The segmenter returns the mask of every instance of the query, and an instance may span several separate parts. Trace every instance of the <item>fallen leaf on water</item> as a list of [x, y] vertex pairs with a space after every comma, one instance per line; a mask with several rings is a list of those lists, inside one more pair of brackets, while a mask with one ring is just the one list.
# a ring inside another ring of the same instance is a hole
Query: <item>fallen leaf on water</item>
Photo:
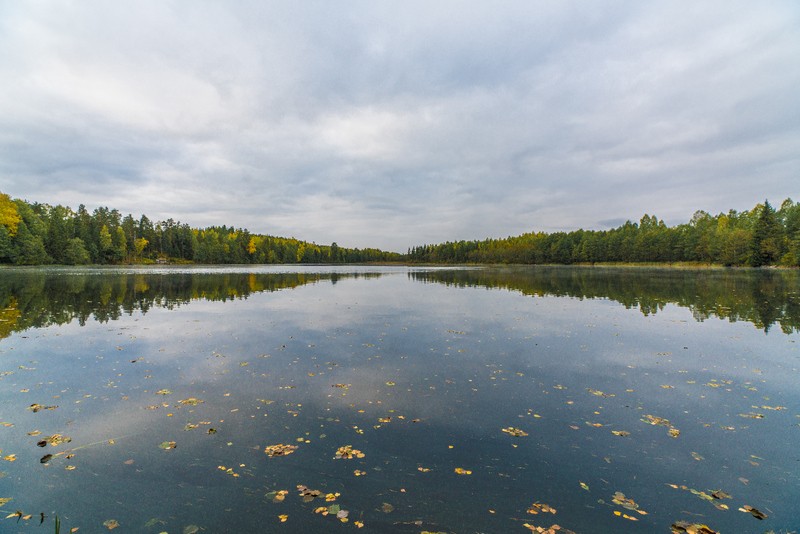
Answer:
[[744, 505], [738, 510], [744, 512], [749, 513], [757, 519], [762, 520], [767, 518], [768, 516], [759, 510], [748, 505]]
[[383, 502], [381, 507], [381, 511], [384, 513], [390, 513], [394, 510], [394, 506], [389, 503], [388, 503]]
[[265, 498], [272, 500], [273, 503], [280, 503], [284, 501], [287, 494], [288, 494], [288, 490], [278, 490], [276, 491], [272, 491], [265, 494]]
[[630, 432], [622, 430], [612, 430], [611, 432], [612, 434], [617, 436], [624, 437], [630, 436]]
[[633, 521], [638, 521], [638, 519], [632, 516], [630, 516], [626, 514], [616, 510], [613, 512], [616, 516]]
[[586, 388], [588, 392], [592, 394], [593, 395], [605, 398], [612, 397], [616, 396], [613, 394], [608, 394], [601, 391], [590, 388]]
[[716, 490], [711, 493], [711, 496], [715, 499], [732, 499], [731, 495], [730, 495], [725, 492], [721, 490]]
[[589, 486], [585, 483], [583, 482], [579, 482], [581, 488], [587, 491], [591, 491], [590, 490]]
[[286, 522], [288, 519], [288, 515], [286, 514], [282, 514], [278, 516], [280, 522]]
[[168, 450], [175, 449], [177, 445], [175, 441], [164, 441], [159, 444], [159, 448], [163, 449], [164, 450]]
[[29, 409], [35, 413], [36, 413], [42, 410], [54, 410], [58, 408], [58, 406], [56, 405], [46, 406], [38, 404], [39, 403], [35, 403], [30, 405], [28, 409]]
[[506, 428], [502, 428], [501, 431], [515, 437], [521, 437], [528, 436], [528, 433], [518, 428], [512, 427], [508, 427]]
[[750, 412], [751, 413], [740, 413], [739, 415], [740, 417], [756, 419], [763, 419], [765, 416], [763, 414]]
[[461, 475], [471, 475], [472, 471], [460, 467], [456, 467], [454, 470], [455, 473]]
[[200, 531], [200, 527], [192, 524], [193, 525], [188, 525], [183, 529], [182, 534], [195, 534]]
[[108, 530], [112, 530], [120, 526], [120, 525], [117, 520], [113, 519], [110, 519], [105, 521], [104, 520], [103, 524]]

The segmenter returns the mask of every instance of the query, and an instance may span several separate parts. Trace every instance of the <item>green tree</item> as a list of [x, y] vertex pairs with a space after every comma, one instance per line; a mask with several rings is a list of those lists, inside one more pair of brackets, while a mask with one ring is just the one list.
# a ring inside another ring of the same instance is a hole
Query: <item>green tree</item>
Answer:
[[100, 229], [98, 238], [99, 248], [102, 255], [103, 261], [105, 263], [112, 259], [114, 251], [113, 240], [110, 232], [108, 226], [104, 224]]
[[37, 265], [44, 264], [49, 262], [49, 258], [45, 250], [44, 244], [41, 237], [33, 234], [28, 228], [27, 224], [24, 221], [19, 223], [18, 230], [14, 240], [14, 262], [19, 265]]
[[782, 248], [782, 227], [773, 208], [766, 200], [761, 208], [753, 229], [750, 250], [751, 254], [750, 261], [751, 265], [756, 266], [770, 265], [776, 263], [781, 256]]
[[86, 248], [82, 239], [76, 237], [68, 240], [63, 256], [65, 264], [72, 265], [81, 265], [90, 263], [91, 261], [90, 255]]
[[120, 226], [118, 226], [115, 231], [114, 237], [113, 250], [114, 260], [121, 261], [127, 258], [127, 241], [124, 229]]

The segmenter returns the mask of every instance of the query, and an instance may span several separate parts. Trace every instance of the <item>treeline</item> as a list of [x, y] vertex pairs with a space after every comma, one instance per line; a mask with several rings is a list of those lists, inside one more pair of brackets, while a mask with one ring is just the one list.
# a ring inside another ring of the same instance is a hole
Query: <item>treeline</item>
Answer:
[[629, 263], [657, 262], [661, 263], [690, 262], [708, 263], [730, 266], [766, 266], [771, 265], [800, 266], [800, 205], [787, 198], [776, 211], [767, 200], [746, 212], [731, 211], [713, 216], [703, 211], [697, 211], [688, 223], [670, 227], [654, 216], [646, 215], [637, 223], [629, 221], [617, 228], [605, 231], [539, 232], [501, 239], [449, 242], [441, 244], [416, 246], [408, 251], [408, 259], [415, 262], [438, 263], [559, 264], [624, 262]]
[[76, 212], [68, 207], [26, 202], [0, 193], [0, 263], [23, 265], [62, 264], [70, 265], [168, 262], [191, 262], [207, 264], [340, 263], [386, 262], [400, 260], [402, 255], [375, 249], [353, 249], [331, 245], [319, 245], [291, 238], [252, 234], [247, 230], [224, 226], [197, 229], [170, 219], [154, 223], [144, 214], [137, 220], [130, 214], [123, 217], [119, 210], [100, 207], [89, 213], [82, 204]]

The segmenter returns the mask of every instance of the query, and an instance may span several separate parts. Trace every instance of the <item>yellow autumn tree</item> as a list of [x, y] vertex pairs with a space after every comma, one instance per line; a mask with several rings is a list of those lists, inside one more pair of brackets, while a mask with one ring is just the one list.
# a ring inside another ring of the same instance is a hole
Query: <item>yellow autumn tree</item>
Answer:
[[10, 236], [16, 235], [17, 229], [21, 219], [16, 205], [7, 194], [0, 193], [0, 223], [6, 227]]

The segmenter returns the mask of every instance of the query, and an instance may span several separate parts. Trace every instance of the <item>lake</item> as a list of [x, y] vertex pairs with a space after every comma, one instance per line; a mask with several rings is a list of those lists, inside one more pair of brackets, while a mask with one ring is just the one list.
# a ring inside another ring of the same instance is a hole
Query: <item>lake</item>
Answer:
[[800, 280], [796, 271], [700, 270], [576, 267], [443, 268], [339, 266], [240, 267], [44, 268], [0, 269], [0, 531], [5, 532], [52, 532], [57, 514], [63, 531], [177, 533], [299, 532], [458, 533], [553, 532], [603, 533], [691, 531], [701, 524], [723, 534], [800, 531], [800, 334]]

